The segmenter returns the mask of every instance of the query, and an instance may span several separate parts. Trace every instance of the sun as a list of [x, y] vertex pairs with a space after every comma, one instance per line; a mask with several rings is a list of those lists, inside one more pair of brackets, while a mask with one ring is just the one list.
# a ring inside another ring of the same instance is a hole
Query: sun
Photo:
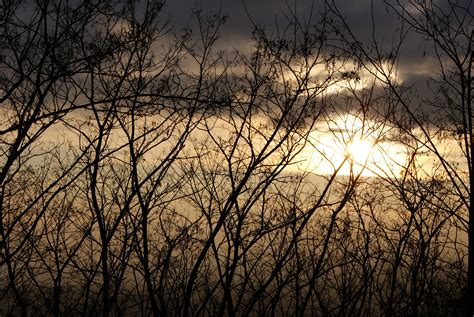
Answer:
[[308, 171], [315, 174], [328, 175], [335, 173], [339, 175], [351, 175], [358, 174], [369, 177], [397, 177], [406, 163], [407, 153], [404, 145], [386, 137], [391, 132], [391, 125], [379, 125], [374, 121], [367, 119], [363, 120], [358, 117], [348, 114], [345, 116], [337, 117], [315, 126], [314, 130], [310, 132], [302, 150], [293, 160], [288, 169], [294, 171]]
[[347, 153], [353, 162], [362, 165], [366, 165], [370, 158], [374, 147], [373, 143], [366, 139], [354, 138], [347, 145]]

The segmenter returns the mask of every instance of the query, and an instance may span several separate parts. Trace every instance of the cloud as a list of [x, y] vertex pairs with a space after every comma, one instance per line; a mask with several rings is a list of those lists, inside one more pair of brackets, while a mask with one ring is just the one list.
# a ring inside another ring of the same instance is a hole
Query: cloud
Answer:
[[[230, 17], [220, 31], [220, 40], [216, 45], [216, 49], [229, 51], [238, 50], [245, 53], [250, 52], [254, 44], [252, 37], [253, 22], [265, 28], [267, 34], [271, 36], [280, 32], [288, 23], [291, 11], [295, 12], [302, 21], [308, 21], [311, 15], [316, 23], [320, 16], [319, 11], [324, 9], [323, 0], [312, 1], [272, 0], [253, 1], [247, 0], [238, 1], [232, 0], [208, 0], [198, 1], [176, 0], [167, 2], [166, 11], [175, 27], [193, 27], [197, 31], [191, 19], [193, 7], [198, 3], [204, 16], [219, 12]], [[397, 15], [381, 1], [361, 0], [335, 0], [335, 3], [356, 37], [368, 48], [375, 41], [381, 50], [388, 52], [396, 46], [400, 38], [400, 25]], [[405, 38], [401, 48], [397, 66], [396, 82], [411, 85], [415, 84], [422, 88], [422, 93], [427, 93], [426, 87], [422, 87], [428, 78], [435, 75], [438, 65], [432, 54], [432, 47], [418, 34], [411, 32]], [[369, 71], [361, 71], [361, 81], [354, 80], [341, 83], [332, 87], [334, 93], [343, 89], [348, 85], [355, 89], [365, 88], [372, 84], [369, 80], [371, 75]], [[433, 2], [442, 9], [448, 5], [442, 0], [437, 0]], [[465, 0], [460, 0], [459, 4], [466, 7], [469, 1]], [[415, 10], [415, 6], [411, 5], [410, 10]]]

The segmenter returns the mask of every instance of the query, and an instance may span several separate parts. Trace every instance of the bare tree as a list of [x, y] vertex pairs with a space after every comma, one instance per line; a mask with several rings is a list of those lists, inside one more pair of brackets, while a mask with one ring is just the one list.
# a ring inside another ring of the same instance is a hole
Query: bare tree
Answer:
[[[46, 2], [10, 1], [2, 7], [0, 17], [0, 143], [0, 278], [0, 314], [27, 316], [31, 311], [46, 315], [230, 315], [335, 315], [339, 316], [457, 314], [456, 301], [472, 298], [472, 215], [470, 202], [472, 181], [471, 70], [472, 18], [468, 6], [457, 2], [438, 7], [431, 2], [385, 2], [401, 18], [400, 44], [387, 50], [376, 40], [369, 48], [358, 39], [333, 1], [309, 8], [303, 16], [288, 5], [286, 19], [269, 29], [255, 23], [250, 52], [218, 50], [219, 36], [227, 17], [220, 11], [207, 14], [202, 6], [195, 9], [188, 28], [179, 28], [166, 18], [164, 3], [153, 1]], [[397, 78], [397, 65], [406, 31], [424, 35], [431, 46], [426, 49], [439, 63], [439, 74], [430, 81], [436, 97], [415, 99]], [[442, 149], [442, 140], [458, 145], [465, 161], [465, 170]], [[401, 147], [400, 159], [386, 145]], [[460, 280], [467, 286], [463, 293], [454, 289]]]
[[[404, 171], [403, 182], [395, 184], [401, 195], [400, 199], [411, 213], [405, 231], [399, 238], [400, 244], [395, 254], [402, 256], [411, 251], [399, 249], [404, 244], [402, 240], [411, 239], [415, 232], [419, 233], [420, 252], [425, 252], [432, 247], [432, 240], [437, 236], [440, 226], [451, 218], [457, 223], [456, 227], [467, 232], [467, 248], [463, 252], [463, 243], [458, 240], [454, 247], [467, 255], [466, 266], [466, 278], [462, 283], [464, 291], [461, 299], [467, 315], [473, 315], [473, 238], [472, 222], [473, 216], [471, 203], [473, 182], [472, 165], [472, 65], [473, 61], [472, 48], [472, 1], [450, 1], [439, 3], [432, 1], [411, 1], [384, 1], [389, 10], [399, 18], [399, 23], [392, 47], [385, 47], [377, 38], [376, 18], [372, 15], [374, 25], [372, 41], [369, 45], [360, 41], [335, 3], [331, 1], [331, 6], [338, 19], [341, 34], [361, 66], [379, 80], [387, 90], [387, 94], [399, 110], [392, 121], [408, 140], [414, 140], [416, 147], [410, 146], [410, 152], [413, 156], [411, 166]], [[398, 66], [403, 62], [402, 55], [406, 38], [413, 33], [423, 40], [423, 54], [419, 59], [430, 59], [437, 67], [427, 82], [428, 95], [420, 93], [418, 99], [413, 97], [412, 91], [418, 87], [407, 88], [398, 79]], [[420, 159], [425, 151], [440, 162], [429, 172], [423, 171], [419, 164]], [[438, 217], [437, 213], [442, 211], [447, 214], [439, 224], [423, 217], [426, 202], [429, 206], [429, 214], [433, 217]], [[455, 154], [447, 150], [442, 142], [449, 142], [451, 151], [457, 143], [456, 153], [461, 153], [463, 158], [460, 166], [454, 158]], [[416, 307], [420, 307], [419, 294], [415, 293], [409, 295], [414, 302], [410, 314], [419, 314]], [[424, 254], [417, 254], [417, 261], [426, 261]], [[439, 197], [452, 197], [453, 193], [457, 199], [444, 201]], [[418, 271], [423, 264], [419, 263], [413, 270]], [[426, 181], [419, 178], [427, 177], [432, 179]], [[418, 286], [414, 286], [416, 292], [421, 290]], [[424, 225], [433, 228], [424, 230]], [[458, 235], [451, 231], [449, 235]], [[388, 288], [393, 290], [395, 286]]]

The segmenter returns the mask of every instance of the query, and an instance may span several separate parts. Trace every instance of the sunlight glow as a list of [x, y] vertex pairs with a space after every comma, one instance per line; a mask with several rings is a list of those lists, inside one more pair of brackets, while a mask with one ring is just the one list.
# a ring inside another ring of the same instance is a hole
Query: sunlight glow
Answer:
[[365, 165], [371, 156], [374, 145], [369, 141], [366, 139], [354, 138], [347, 146], [347, 148], [348, 154], [352, 160], [358, 164]]
[[389, 140], [390, 127], [384, 124], [379, 124], [369, 119], [362, 119], [355, 115], [345, 114], [328, 120], [314, 129], [310, 134], [308, 143], [295, 161], [299, 163], [291, 168], [306, 171], [321, 175], [329, 175], [333, 173], [342, 165], [337, 174], [341, 175], [359, 174], [368, 177], [381, 176], [399, 177], [401, 170], [405, 164], [407, 155], [405, 147], [401, 143]]

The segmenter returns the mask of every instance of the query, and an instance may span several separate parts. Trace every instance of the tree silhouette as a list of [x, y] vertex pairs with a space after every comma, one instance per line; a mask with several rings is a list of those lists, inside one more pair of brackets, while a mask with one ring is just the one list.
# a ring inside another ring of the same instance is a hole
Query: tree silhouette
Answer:
[[[334, 1], [315, 2], [302, 15], [288, 4], [285, 18], [268, 27], [248, 19], [253, 29], [250, 49], [222, 49], [220, 39], [227, 17], [222, 11], [208, 12], [201, 3], [193, 12], [187, 28], [179, 28], [168, 16], [165, 4], [158, 1], [42, 1], [6, 1], [0, 11], [0, 313], [10, 316], [47, 315], [109, 316], [122, 315], [181, 315], [278, 316], [457, 315], [472, 311], [473, 237], [471, 222], [472, 146], [471, 106], [472, 22], [469, 3], [459, 1], [437, 6], [431, 2], [384, 2], [400, 21], [400, 43], [388, 49], [375, 39], [372, 43], [361, 41]], [[429, 82], [430, 94], [410, 94], [420, 86], [406, 87], [398, 75], [398, 62], [403, 60], [403, 41], [410, 31], [425, 36], [428, 55], [440, 66]]]
[[[408, 224], [415, 226], [421, 245], [420, 252], [427, 252], [426, 239], [431, 242], [431, 238], [422, 236], [433, 234], [437, 235], [444, 222], [455, 221], [459, 230], [467, 232], [466, 250], [463, 243], [455, 238], [454, 247], [458, 256], [465, 257], [458, 252], [465, 253], [467, 261], [462, 260], [462, 265], [467, 264], [467, 268], [462, 270], [461, 274], [466, 273], [466, 279], [462, 278], [462, 294], [455, 292], [464, 307], [466, 315], [473, 315], [473, 249], [474, 243], [472, 225], [473, 214], [471, 205], [473, 180], [472, 167], [472, 61], [472, 1], [450, 1], [440, 4], [430, 1], [383, 1], [389, 10], [398, 17], [397, 36], [398, 42], [391, 47], [386, 47], [373, 36], [373, 41], [367, 46], [361, 43], [333, 1], [331, 7], [337, 17], [341, 33], [351, 51], [361, 64], [365, 68], [383, 84], [396, 107], [398, 114], [393, 116], [393, 122], [407, 137], [411, 158], [402, 178], [403, 182], [396, 185], [402, 195], [400, 199], [412, 214]], [[422, 59], [432, 59], [434, 69], [424, 88], [419, 86], [408, 87], [398, 81], [398, 64], [401, 59], [406, 39], [412, 32], [423, 38], [424, 48]], [[426, 166], [420, 163], [424, 151], [438, 160], [431, 172], [426, 173]], [[438, 217], [439, 212], [446, 213], [439, 224], [433, 223], [422, 215], [426, 205], [432, 217]], [[410, 294], [414, 299], [412, 314], [417, 315], [421, 313], [417, 310], [421, 304], [417, 294]], [[460, 164], [453, 157], [453, 148], [464, 157]], [[416, 99], [413, 93], [417, 89], [426, 89], [430, 95], [420, 93]], [[427, 261], [423, 254], [419, 254], [417, 261]], [[372, 14], [374, 26], [373, 34], [377, 32], [376, 22]], [[442, 141], [451, 142], [448, 149]], [[419, 286], [413, 285], [414, 291], [419, 292]], [[407, 238], [415, 233], [407, 230]], [[424, 226], [436, 226], [426, 230]], [[419, 263], [416, 269], [425, 264]], [[433, 291], [433, 285], [427, 288]]]

